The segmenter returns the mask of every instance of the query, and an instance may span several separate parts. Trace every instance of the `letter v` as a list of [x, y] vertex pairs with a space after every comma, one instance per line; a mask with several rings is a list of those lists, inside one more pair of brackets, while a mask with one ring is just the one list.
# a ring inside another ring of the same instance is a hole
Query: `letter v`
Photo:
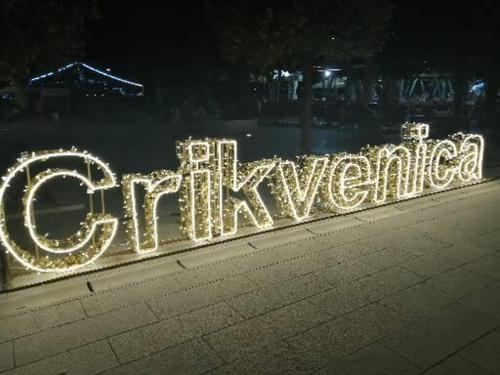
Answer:
[[[278, 163], [276, 174], [276, 184], [273, 188], [273, 192], [277, 195], [279, 205], [283, 214], [291, 217], [298, 221], [308, 217], [317, 194], [319, 185], [328, 164], [328, 157], [323, 157], [309, 156], [302, 159], [299, 159], [297, 163], [290, 161], [283, 161]], [[297, 164], [302, 165], [300, 169], [300, 177], [297, 171]]]

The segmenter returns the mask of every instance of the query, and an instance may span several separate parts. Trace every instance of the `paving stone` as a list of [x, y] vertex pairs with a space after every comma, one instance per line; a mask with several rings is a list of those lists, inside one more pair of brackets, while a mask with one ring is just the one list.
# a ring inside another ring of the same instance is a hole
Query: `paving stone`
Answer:
[[432, 230], [429, 231], [430, 238], [444, 242], [455, 244], [460, 244], [478, 235], [477, 234], [454, 226], [450, 228], [442, 230], [436, 230], [436, 227]]
[[269, 264], [285, 261], [299, 257], [313, 254], [323, 250], [329, 247], [320, 238], [316, 237], [317, 238], [308, 238], [307, 240], [303, 240], [274, 247], [270, 249], [262, 250], [258, 252], [259, 257], [267, 260]]
[[176, 273], [172, 275], [183, 287], [188, 288], [199, 285], [201, 285], [231, 277], [240, 273], [240, 270], [233, 268], [233, 264], [229, 262], [221, 262], [213, 264], [201, 266], [190, 269], [186, 269], [181, 272]]
[[84, 318], [85, 314], [79, 301], [70, 301], [64, 303], [33, 311], [34, 318], [39, 328], [42, 330], [69, 323]]
[[492, 181], [490, 182], [483, 183], [470, 187], [464, 188], [463, 191], [469, 195], [475, 195], [487, 193], [492, 192], [498, 192], [498, 181]]
[[495, 256], [484, 256], [468, 264], [463, 268], [479, 274], [493, 278], [500, 279], [500, 258]]
[[439, 202], [447, 202], [460, 200], [464, 199], [468, 197], [467, 193], [462, 189], [458, 189], [460, 190], [455, 190], [431, 195], [431, 198]]
[[422, 374], [429, 375], [486, 375], [490, 374], [490, 373], [463, 359], [456, 355], [455, 355], [442, 362]]
[[443, 204], [433, 207], [428, 207], [420, 210], [416, 210], [411, 212], [403, 212], [403, 214], [397, 217], [397, 221], [399, 225], [403, 225], [412, 226], [419, 223], [430, 220], [442, 218], [444, 214], [451, 215], [458, 210], [460, 210], [463, 208], [453, 203], [450, 205]]
[[396, 245], [402, 242], [411, 240], [412, 239], [418, 239], [427, 236], [429, 234], [420, 228], [414, 223], [410, 224], [410, 225], [398, 228], [394, 228], [397, 230], [392, 235], [396, 237], [396, 242], [395, 240], [394, 245]]
[[254, 240], [249, 242], [251, 246], [257, 249], [266, 249], [275, 247], [283, 244], [296, 242], [305, 239], [310, 238], [314, 235], [312, 233], [304, 229], [298, 229], [291, 231], [292, 230], [278, 231], [278, 232], [266, 235], [265, 238]]
[[317, 294], [330, 288], [329, 284], [315, 274], [311, 273], [289, 281], [290, 282], [276, 284], [276, 289], [279, 295], [288, 303], [294, 302], [301, 299]]
[[27, 336], [14, 341], [14, 347], [16, 362], [17, 366], [41, 359], [48, 356], [62, 352], [75, 347], [93, 342], [152, 322], [157, 320], [145, 304], [138, 304], [123, 309], [117, 310], [97, 316], [74, 322]]
[[147, 301], [147, 303], [156, 315], [161, 319], [172, 317], [178, 315], [220, 302], [235, 296], [243, 294], [257, 289], [256, 285], [242, 276], [238, 276], [220, 281], [211, 283], [203, 286], [193, 288], [166, 296], [155, 298]]
[[428, 368], [449, 356], [469, 343], [492, 329], [499, 323], [495, 320], [479, 314], [457, 304], [452, 304], [437, 312], [381, 340], [383, 345], [424, 369]]
[[311, 373], [325, 363], [325, 359], [321, 360], [308, 355], [303, 352], [295, 350], [295, 348], [286, 341], [282, 341], [259, 350], [235, 361], [209, 372], [210, 375], [230, 375], [234, 374], [243, 375], [268, 374], [283, 374], [306, 373]]
[[402, 214], [401, 210], [397, 209], [396, 205], [390, 205], [374, 209], [371, 209], [354, 214], [356, 218], [361, 219], [359, 220], [367, 222], [374, 221], [378, 221], [383, 219], [387, 217], [393, 217]]
[[495, 374], [500, 374], [500, 333], [499, 330], [492, 332], [469, 345], [459, 352], [459, 355], [481, 367]]
[[375, 343], [368, 346], [348, 356], [337, 361], [318, 372], [318, 374], [331, 374], [354, 375], [362, 374], [365, 375], [381, 375], [385, 374], [404, 375], [418, 374], [420, 370], [408, 361], [398, 356], [389, 350], [380, 345]]
[[91, 316], [133, 304], [158, 296], [166, 295], [182, 288], [181, 284], [172, 277], [169, 276], [147, 281], [132, 285], [126, 285], [121, 288], [106, 290], [81, 299], [81, 302], [87, 314]]
[[286, 338], [294, 335], [326, 321], [331, 320], [331, 316], [315, 305], [306, 300], [300, 301], [262, 315], [262, 319], [267, 323], [273, 326], [277, 327], [277, 334], [276, 339]]
[[110, 289], [115, 289], [130, 284], [138, 284], [149, 279], [154, 279], [159, 277], [163, 277], [168, 274], [182, 270], [182, 269], [173, 258], [168, 257], [166, 258], [159, 258], [152, 261], [131, 265], [128, 267], [122, 267], [112, 270], [108, 273], [96, 273], [88, 276], [88, 280], [92, 283], [93, 289], [97, 292], [104, 291]]
[[154, 375], [177, 374], [187, 375], [194, 374], [199, 374], [221, 365], [222, 361], [212, 349], [204, 342], [200, 339], [196, 339], [186, 343], [164, 350], [154, 354], [115, 368], [104, 373], [107, 375]]
[[400, 266], [409, 270], [428, 277], [434, 276], [456, 268], [464, 264], [464, 262], [455, 258], [449, 257], [440, 253], [436, 254], [423, 256]]
[[442, 308], [453, 301], [453, 298], [445, 293], [421, 284], [416, 285], [382, 299], [379, 302], [395, 311], [402, 316], [406, 317], [407, 321], [414, 321]]
[[78, 300], [68, 302], [22, 313], [20, 314], [0, 319], [0, 342], [10, 340], [47, 329], [51, 328], [84, 318], [85, 314]]
[[310, 362], [314, 363], [321, 367], [325, 366], [365, 346], [398, 329], [402, 324], [395, 312], [381, 305], [375, 303], [332, 321], [327, 322], [311, 329], [301, 334], [286, 340], [289, 352], [294, 353], [298, 356], [308, 358]]
[[323, 257], [311, 255], [313, 256], [304, 257], [276, 264], [253, 271], [250, 271], [244, 274], [244, 276], [261, 286], [265, 286], [288, 279], [301, 276], [326, 266], [327, 261]]
[[412, 199], [404, 200], [399, 202], [394, 205], [400, 210], [409, 212], [416, 211], [432, 207], [438, 206], [443, 203], [434, 199], [433, 200], [433, 196], [423, 196]]
[[479, 290], [468, 295], [459, 301], [459, 303], [481, 313], [494, 317], [500, 320], [500, 283], [496, 283], [490, 286]]
[[299, 278], [280, 283], [229, 299], [226, 302], [241, 314], [247, 318], [255, 316], [299, 300], [319, 293], [330, 286], [325, 282], [313, 274], [309, 274]]
[[383, 297], [383, 294], [370, 285], [366, 278], [365, 278], [342, 287], [319, 294], [308, 299], [309, 302], [316, 305], [326, 313], [333, 317], [338, 317], [372, 303], [377, 300]]
[[454, 244], [439, 251], [439, 254], [460, 260], [467, 263], [472, 261], [482, 256], [490, 254], [491, 250], [468, 243], [463, 241], [459, 243]]
[[329, 240], [327, 241], [325, 236], [320, 236], [316, 235], [315, 237], [292, 244], [290, 244], [287, 246], [282, 246], [283, 248], [285, 247], [289, 248], [298, 254], [308, 255], [310, 253], [316, 253], [332, 247], [332, 244], [330, 240], [332, 236], [328, 236]]
[[33, 314], [29, 313], [24, 313], [20, 315], [16, 315], [4, 318], [0, 320], [0, 341], [6, 341], [10, 340], [30, 334], [39, 330]]
[[[324, 234], [319, 237], [325, 242], [325, 244], [331, 247], [337, 246], [349, 243], [371, 236], [378, 234], [379, 232], [378, 230], [371, 228], [372, 223], [369, 224], [365, 223], [360, 225], [356, 226], [351, 230], [347, 229], [339, 230]], [[334, 218], [330, 220], [336, 220]]]
[[176, 259], [182, 263], [186, 268], [195, 268], [201, 266], [231, 259], [235, 257], [248, 255], [254, 253], [255, 249], [251, 247], [248, 243], [240, 242], [234, 244], [226, 245], [222, 244], [217, 246], [200, 249], [176, 256]]
[[422, 235], [429, 235], [430, 232], [437, 231], [443, 231], [453, 226], [443, 219], [449, 215], [443, 213], [443, 217], [430, 217], [424, 218], [420, 220], [414, 220], [405, 227], [407, 227], [418, 232]]
[[[208, 335], [204, 337], [210, 344], [221, 356], [226, 361], [231, 361], [246, 354], [256, 351], [264, 346], [281, 340], [310, 328], [323, 322], [332, 319], [329, 315], [322, 313], [318, 307], [303, 300], [257, 317]], [[256, 332], [251, 332], [253, 326]]]
[[276, 338], [279, 334], [278, 327], [273, 326], [271, 322], [265, 320], [260, 316], [258, 316], [235, 325], [213, 333], [203, 337], [209, 344], [220, 356], [224, 361], [229, 362], [255, 351], [263, 347], [276, 342]]
[[370, 253], [378, 251], [382, 249], [386, 249], [399, 241], [399, 238], [392, 233], [381, 233], [358, 240], [356, 243], [368, 251], [366, 253]]
[[222, 263], [223, 264], [227, 264], [239, 274], [254, 270], [270, 265], [274, 262], [262, 257], [257, 252], [245, 256], [233, 258]]
[[261, 289], [226, 300], [226, 303], [232, 307], [246, 318], [250, 318], [280, 307], [286, 304], [285, 300], [281, 295], [277, 293], [275, 288], [273, 286]]
[[413, 256], [399, 249], [390, 247], [367, 255], [360, 258], [362, 262], [367, 264], [375, 269], [382, 270], [398, 265], [408, 262], [414, 258]]
[[482, 236], [475, 237], [467, 241], [467, 242], [477, 246], [483, 247], [493, 251], [499, 250], [500, 248], [500, 230], [497, 230], [492, 232], [481, 235]]
[[0, 372], [3, 371], [7, 370], [13, 367], [13, 347], [11, 342], [5, 342], [1, 344], [0, 345]]
[[19, 375], [58, 374], [79, 375], [98, 374], [117, 365], [116, 359], [109, 345], [106, 341], [100, 341], [94, 343], [76, 348], [51, 357], [46, 358], [41, 360], [24, 366], [18, 367], [5, 373], [9, 375]]
[[366, 247], [364, 244], [357, 241], [327, 249], [321, 252], [320, 254], [329, 259], [331, 264], [347, 262], [361, 257], [368, 254], [373, 251], [372, 248]]
[[403, 241], [395, 246], [413, 256], [420, 256], [427, 255], [435, 253], [444, 248], [450, 246], [450, 243], [446, 243], [442, 241], [440, 241], [425, 237], [420, 237], [420, 238]]
[[402, 213], [393, 217], [389, 216], [380, 221], [370, 222], [369, 223], [365, 222], [359, 229], [360, 232], [364, 233], [363, 238], [387, 234], [391, 232], [395, 232], [399, 228], [407, 226], [410, 222], [409, 220], [410, 216], [405, 213], [400, 211]]
[[[500, 237], [500, 224], [495, 220], [489, 220], [486, 218], [479, 218], [479, 219], [461, 222], [457, 226], [458, 229], [468, 233], [472, 234], [470, 241], [474, 243], [478, 240], [480, 244], [484, 241], [491, 241], [494, 240], [499, 241]], [[500, 248], [500, 243], [496, 242], [497, 245], [496, 248]], [[494, 245], [490, 242], [489, 245]]]
[[384, 295], [389, 295], [421, 282], [425, 279], [416, 273], [406, 270], [400, 267], [395, 267], [370, 275], [368, 279], [367, 279], [374, 289], [375, 289]]
[[421, 277], [410, 272], [397, 268], [378, 272], [378, 273], [333, 290], [324, 292], [308, 299], [310, 302], [319, 306], [327, 313], [333, 317], [337, 317], [372, 303], [388, 295], [404, 289], [421, 281]]
[[[439, 233], [445, 231], [451, 230], [456, 224], [450, 220], [450, 215], [445, 215], [444, 217], [434, 218], [428, 218], [422, 221], [412, 223], [410, 227], [411, 229], [421, 233], [422, 235], [424, 234], [429, 235], [433, 233]], [[449, 239], [446, 237], [445, 242]], [[435, 238], [439, 240], [439, 238]]]
[[337, 287], [341, 285], [366, 276], [377, 271], [375, 268], [360, 260], [353, 260], [325, 268], [315, 272], [316, 275], [333, 287]]
[[207, 307], [173, 318], [153, 323], [149, 325], [132, 330], [110, 338], [109, 340], [121, 363], [125, 363], [195, 338], [213, 332], [241, 321], [242, 317], [234, 310], [225, 303], [220, 303], [215, 305]]
[[495, 282], [495, 280], [466, 270], [462, 267], [460, 267], [439, 275], [428, 280], [426, 284], [445, 292], [456, 298], [460, 298], [468, 294], [485, 287]]
[[351, 229], [356, 226], [360, 225], [362, 222], [358, 219], [352, 215], [348, 215], [343, 217], [338, 217], [324, 221], [320, 221], [312, 223], [306, 225], [309, 230], [317, 234], [323, 234], [337, 231], [348, 228]]
[[[24, 312], [52, 306], [56, 306], [68, 301], [80, 298], [90, 293], [86, 284], [81, 278], [74, 278], [76, 279], [61, 280], [55, 283], [49, 283], [30, 288], [8, 293], [8, 297], [0, 300], [0, 317], [18, 314]], [[31, 275], [33, 282], [38, 282], [41, 280], [36, 278], [37, 275]]]

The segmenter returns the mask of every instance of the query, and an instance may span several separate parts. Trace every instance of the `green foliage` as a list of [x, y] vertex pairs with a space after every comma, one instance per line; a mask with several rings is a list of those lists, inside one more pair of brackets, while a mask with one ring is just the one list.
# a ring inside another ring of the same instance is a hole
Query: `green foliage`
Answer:
[[221, 57], [230, 64], [243, 66], [250, 70], [261, 72], [278, 66], [289, 69], [301, 67], [305, 60], [317, 62], [337, 62], [370, 57], [379, 52], [388, 36], [387, 28], [390, 18], [391, 6], [388, 0], [375, 1], [363, 0], [321, 0], [295, 1], [288, 3], [278, 1], [256, 2], [248, 2], [241, 0], [218, 8], [218, 40]]
[[2, 28], [0, 35], [0, 78], [21, 82], [26, 79], [33, 73], [65, 63], [80, 56], [84, 45], [85, 27], [88, 20], [98, 16], [94, 0], [50, 0], [36, 1], [14, 0], [1, 0], [0, 5], [0, 24]]

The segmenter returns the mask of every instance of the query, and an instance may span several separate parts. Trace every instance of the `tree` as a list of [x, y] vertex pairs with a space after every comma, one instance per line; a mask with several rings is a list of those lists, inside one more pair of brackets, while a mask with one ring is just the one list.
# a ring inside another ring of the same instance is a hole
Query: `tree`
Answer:
[[355, 59], [368, 59], [380, 51], [387, 37], [387, 30], [391, 8], [389, 0], [375, 2], [368, 0], [311, 0], [306, 2], [297, 0], [284, 4], [278, 1], [256, 2], [250, 3], [241, 0], [219, 9], [219, 14], [223, 22], [219, 22], [220, 27], [219, 38], [221, 56], [232, 65], [252, 71], [260, 72], [274, 68], [300, 69], [303, 75], [302, 122], [302, 151], [308, 154], [311, 150], [311, 138], [313, 94], [312, 89], [314, 64], [349, 62]]
[[20, 90], [16, 98], [17, 104], [25, 108], [27, 104], [26, 96], [23, 90], [26, 84], [26, 80], [34, 73], [65, 63], [81, 56], [84, 44], [85, 28], [88, 21], [97, 15], [97, 9], [94, 0], [49, 0], [28, 2], [23, 0], [1, 0], [0, 5], [0, 22], [2, 29], [0, 36], [0, 79], [16, 84]]
[[400, 76], [408, 76], [426, 72], [434, 72], [453, 75], [455, 92], [454, 99], [454, 113], [455, 121], [460, 124], [463, 114], [463, 105], [466, 98], [467, 82], [472, 78], [484, 78], [487, 82], [486, 117], [491, 125], [495, 120], [495, 104], [500, 78], [498, 67], [500, 63], [500, 52], [496, 47], [496, 39], [500, 29], [500, 21], [495, 10], [496, 3], [491, 0], [480, 0], [473, 2], [465, 0], [458, 0], [452, 3], [446, 0], [434, 0], [431, 5], [426, 2], [396, 2], [392, 27], [394, 32], [384, 48], [382, 63], [386, 71]]

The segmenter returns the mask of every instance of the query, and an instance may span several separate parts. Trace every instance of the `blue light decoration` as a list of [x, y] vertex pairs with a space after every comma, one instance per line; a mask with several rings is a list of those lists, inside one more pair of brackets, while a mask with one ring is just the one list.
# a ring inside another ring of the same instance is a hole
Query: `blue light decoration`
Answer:
[[117, 77], [84, 63], [80, 62], [74, 62], [60, 68], [55, 71], [43, 74], [39, 76], [34, 77], [29, 80], [30, 84], [41, 79], [49, 77], [55, 74], [55, 73], [59, 73], [64, 71], [76, 65], [81, 66], [93, 72], [114, 80], [127, 84], [138, 87], [143, 88], [143, 85], [135, 82], [130, 81]]
[[482, 95], [485, 93], [486, 89], [486, 85], [485, 81], [481, 80], [478, 80], [471, 86], [470, 93], [474, 93], [476, 95]]

